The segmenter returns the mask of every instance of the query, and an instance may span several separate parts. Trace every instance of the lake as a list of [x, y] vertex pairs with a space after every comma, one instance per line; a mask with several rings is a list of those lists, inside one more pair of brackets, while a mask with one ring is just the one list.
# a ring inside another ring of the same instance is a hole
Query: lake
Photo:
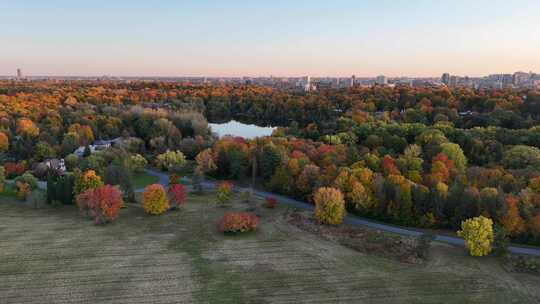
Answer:
[[209, 124], [212, 130], [212, 132], [217, 133], [219, 137], [227, 135], [242, 137], [247, 139], [251, 139], [257, 137], [266, 136], [270, 136], [275, 128], [273, 127], [261, 127], [256, 125], [248, 124], [244, 124], [234, 120], [232, 120], [226, 123], [219, 123], [221, 124], [211, 123]]

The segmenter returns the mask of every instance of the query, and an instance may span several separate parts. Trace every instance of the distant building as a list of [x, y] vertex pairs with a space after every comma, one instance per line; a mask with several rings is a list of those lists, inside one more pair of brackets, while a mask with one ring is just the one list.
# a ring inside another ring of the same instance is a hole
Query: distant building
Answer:
[[446, 85], [449, 85], [450, 79], [450, 74], [448, 73], [444, 73], [441, 78], [441, 82]]
[[459, 82], [459, 79], [461, 79], [457, 76], [450, 76], [449, 80], [449, 84], [448, 85], [452, 87], [454, 87], [458, 86]]
[[[121, 138], [114, 138], [116, 139], [108, 140], [96, 140], [93, 144], [88, 146], [88, 149], [89, 147], [91, 153], [94, 153], [96, 151], [104, 150], [121, 142]], [[86, 146], [82, 146], [78, 148], [72, 153], [80, 157], [82, 157], [83, 156], [86, 149]]]
[[356, 76], [354, 75], [352, 75], [350, 82], [350, 87], [354, 87], [356, 83]]
[[17, 79], [21, 79], [23, 78], [23, 74], [21, 69], [19, 67], [17, 70]]
[[378, 76], [377, 76], [375, 80], [375, 83], [380, 85], [384, 85], [388, 84], [388, 80], [386, 76], [382, 75]]

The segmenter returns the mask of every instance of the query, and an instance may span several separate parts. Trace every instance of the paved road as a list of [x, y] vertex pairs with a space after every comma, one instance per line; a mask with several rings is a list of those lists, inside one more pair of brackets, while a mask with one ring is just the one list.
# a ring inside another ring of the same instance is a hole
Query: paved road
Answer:
[[[371, 228], [406, 236], [418, 237], [424, 234], [422, 231], [411, 228], [407, 228], [390, 225], [377, 222], [363, 218], [354, 215], [348, 214], [345, 219], [345, 223], [349, 224], [366, 226]], [[281, 203], [300, 209], [309, 210], [313, 210], [314, 206], [311, 204], [287, 197], [282, 195], [260, 190], [254, 190], [254, 194], [264, 198], [270, 196], [274, 197]], [[540, 249], [538, 248], [523, 247], [517, 246], [509, 246], [508, 249], [512, 253], [536, 256], [540, 256]], [[464, 240], [460, 238], [456, 237], [441, 235], [435, 235], [435, 240], [453, 245], [464, 246]], [[159, 183], [165, 186], [168, 184], [168, 178], [167, 174], [148, 169], [145, 169], [146, 172], [159, 178]], [[211, 188], [215, 187], [215, 182], [205, 181], [202, 186], [206, 188]], [[236, 189], [242, 191], [249, 190], [249, 188], [236, 187]], [[135, 191], [142, 191], [142, 189], [138, 189]]]

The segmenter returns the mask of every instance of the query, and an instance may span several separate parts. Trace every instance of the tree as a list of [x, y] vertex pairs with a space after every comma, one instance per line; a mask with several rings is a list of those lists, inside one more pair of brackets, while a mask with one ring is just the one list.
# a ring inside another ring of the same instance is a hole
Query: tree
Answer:
[[132, 172], [139, 173], [143, 172], [148, 163], [147, 161], [142, 155], [138, 154], [134, 154], [129, 157], [126, 165], [128, 169]]
[[101, 179], [94, 170], [89, 170], [82, 173], [78, 172], [75, 175], [74, 190], [74, 194], [77, 195], [89, 189], [97, 188], [103, 186], [103, 183]]
[[38, 142], [34, 148], [34, 159], [37, 161], [42, 161], [46, 159], [56, 158], [56, 152], [48, 143], [41, 141], [39, 142]]
[[35, 125], [33, 121], [27, 118], [20, 118], [17, 122], [17, 134], [23, 136], [23, 137], [34, 138], [38, 136], [40, 131], [38, 127]]
[[126, 168], [124, 166], [111, 164], [106, 168], [104, 176], [104, 180], [105, 184], [121, 186], [120, 187], [127, 201], [135, 201], [135, 196], [133, 184], [133, 180], [131, 172]]
[[371, 202], [368, 198], [368, 196], [364, 187], [357, 179], [355, 175], [354, 176], [350, 170], [341, 170], [341, 171], [334, 181], [333, 186], [341, 191], [344, 196], [346, 201], [348, 205], [355, 209], [362, 209], [365, 211], [372, 207]]
[[464, 238], [466, 246], [469, 250], [470, 256], [484, 256], [490, 253], [492, 249], [492, 244], [494, 239], [493, 226], [493, 221], [490, 219], [483, 216], [479, 216], [474, 218], [468, 219], [462, 222], [461, 226], [461, 230], [457, 231], [458, 235]]
[[232, 195], [232, 190], [233, 186], [232, 182], [224, 181], [219, 183], [217, 187], [217, 191], [216, 195], [217, 199], [220, 204], [224, 205], [230, 202]]
[[112, 221], [116, 219], [123, 204], [121, 193], [116, 187], [109, 185], [89, 189], [77, 195], [76, 200], [77, 204], [82, 212], [84, 212], [93, 219], [96, 224], [103, 224]]
[[8, 151], [9, 147], [9, 139], [8, 137], [4, 132], [0, 132], [0, 153], [4, 153], [4, 152]]
[[161, 185], [157, 184], [153, 184], [146, 187], [143, 194], [143, 208], [146, 213], [153, 215], [159, 215], [163, 213], [169, 209], [169, 202], [165, 190]]
[[310, 193], [317, 187], [320, 175], [320, 168], [315, 165], [309, 164], [305, 166], [296, 182], [297, 189], [304, 195]]
[[79, 158], [77, 155], [73, 154], [69, 154], [64, 158], [64, 162], [67, 170], [69, 171], [73, 171], [74, 169], [78, 167], [79, 162]]
[[67, 155], [73, 153], [79, 146], [79, 136], [77, 133], [73, 132], [69, 132], [64, 135], [61, 145], [61, 149], [62, 155]]
[[525, 226], [525, 222], [521, 216], [519, 212], [518, 206], [519, 200], [512, 196], [507, 196], [505, 200], [506, 210], [501, 219], [501, 222], [505, 230], [508, 235], [514, 237], [524, 232], [526, 227]]
[[157, 157], [156, 162], [157, 160], [157, 165], [160, 169], [168, 171], [174, 171], [178, 170], [184, 165], [186, 161], [185, 157], [183, 153], [179, 151], [173, 151], [167, 150], [166, 152], [159, 155]]
[[278, 193], [284, 194], [288, 194], [292, 193], [292, 191], [294, 184], [294, 180], [289, 170], [283, 166], [279, 166], [267, 184], [267, 187], [274, 191]]
[[266, 180], [270, 179], [281, 162], [281, 156], [279, 151], [273, 143], [268, 144], [264, 145], [260, 159], [260, 170], [262, 177]]
[[467, 164], [467, 159], [465, 156], [463, 151], [459, 145], [454, 143], [444, 143], [440, 145], [442, 150], [441, 153], [445, 154], [453, 163], [454, 168], [460, 172], [464, 172], [466, 168]]
[[73, 124], [68, 128], [68, 132], [76, 133], [78, 136], [78, 145], [81, 146], [86, 146], [92, 144], [94, 141], [94, 135], [91, 127], [87, 125], [81, 125], [77, 123], [74, 124]]
[[217, 169], [211, 149], [206, 149], [202, 151], [196, 156], [196, 162], [201, 171], [206, 174]]
[[529, 167], [529, 166], [537, 170], [540, 170], [540, 149], [530, 146], [520, 145], [516, 145], [505, 152], [503, 158], [503, 163], [506, 168], [515, 169], [523, 169]]
[[186, 203], [186, 191], [185, 187], [181, 184], [175, 183], [177, 184], [170, 184], [168, 188], [169, 200], [174, 208], [177, 208]]
[[345, 204], [344, 199], [342, 193], [338, 189], [326, 187], [324, 187], [317, 189], [314, 194], [315, 210], [315, 218], [321, 223], [332, 225], [337, 225], [341, 224], [345, 215]]
[[54, 202], [59, 202], [65, 204], [72, 204], [74, 197], [74, 179], [75, 179], [73, 174], [60, 174], [56, 171], [50, 170], [47, 177], [47, 203], [50, 204]]

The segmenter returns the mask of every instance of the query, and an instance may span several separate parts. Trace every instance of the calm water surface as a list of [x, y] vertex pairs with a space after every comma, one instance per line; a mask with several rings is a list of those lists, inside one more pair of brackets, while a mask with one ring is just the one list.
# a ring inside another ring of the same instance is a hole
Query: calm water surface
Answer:
[[230, 135], [242, 137], [247, 139], [251, 139], [256, 137], [265, 136], [270, 136], [275, 128], [273, 127], [262, 127], [254, 125], [244, 124], [234, 120], [231, 120], [230, 122], [218, 124], [212, 123], [209, 124], [212, 130], [212, 132], [217, 133], [219, 137]]

